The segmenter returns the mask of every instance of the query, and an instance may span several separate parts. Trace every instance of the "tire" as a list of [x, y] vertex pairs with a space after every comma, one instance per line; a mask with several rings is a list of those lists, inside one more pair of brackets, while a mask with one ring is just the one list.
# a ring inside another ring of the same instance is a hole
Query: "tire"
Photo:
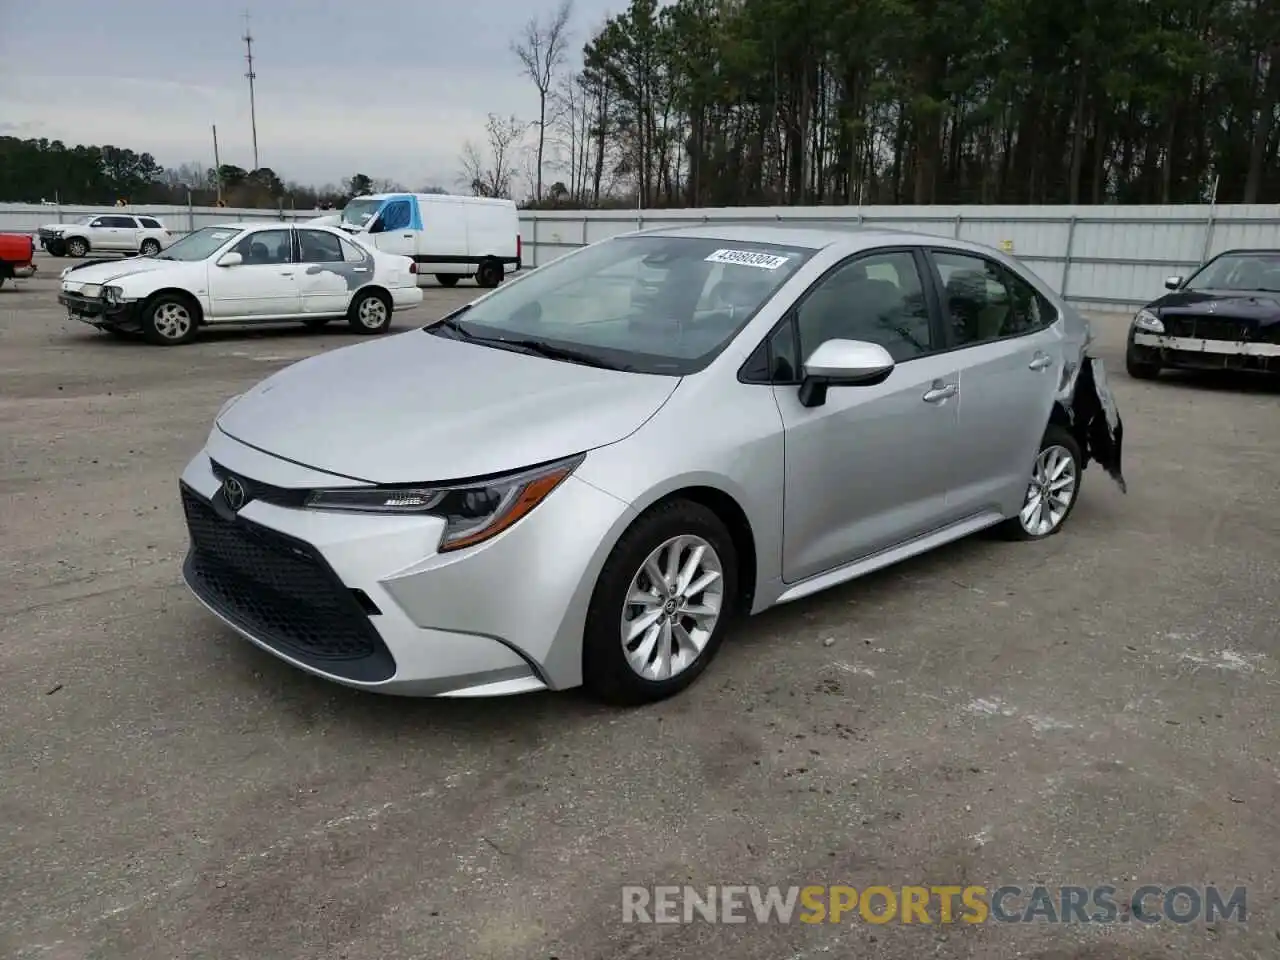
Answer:
[[89, 253], [89, 245], [87, 241], [78, 237], [74, 237], [66, 241], [65, 248], [67, 255], [73, 258], [83, 258]]
[[456, 286], [459, 280], [459, 275], [453, 274], [435, 274], [437, 281], [441, 286], [450, 288]]
[[490, 260], [480, 264], [476, 277], [477, 284], [484, 288], [496, 288], [504, 278], [504, 272], [502, 264], [496, 261]]
[[[1005, 539], [1017, 541], [1040, 540], [1056, 534], [1062, 529], [1078, 501], [1083, 477], [1083, 456], [1078, 442], [1065, 428], [1050, 424], [1043, 437], [1032, 468], [1032, 476], [1019, 513], [1005, 521], [996, 528]], [[1047, 518], [1041, 513], [1042, 524], [1033, 527], [1036, 515], [1031, 513], [1024, 521], [1024, 516], [1032, 506], [1032, 497], [1038, 485], [1037, 477], [1043, 474], [1047, 482], [1058, 487], [1054, 492], [1059, 497], [1067, 491], [1066, 508], [1055, 515], [1052, 510]], [[1068, 464], [1055, 473], [1063, 455], [1069, 460]], [[1069, 475], [1072, 482], [1066, 486], [1060, 485]]]
[[153, 256], [159, 253], [161, 248], [160, 243], [154, 239], [145, 239], [140, 246], [139, 253], [143, 256]]
[[322, 318], [310, 318], [304, 321], [304, 326], [309, 330], [320, 330], [329, 324], [333, 318], [326, 317]]
[[66, 253], [65, 245], [60, 241], [52, 241], [45, 246], [46, 252], [51, 256], [58, 258], [62, 258]]
[[0, 289], [3, 289], [8, 278], [7, 274], [3, 273], [0, 273]]
[[389, 329], [392, 315], [392, 302], [385, 293], [375, 290], [368, 290], [357, 293], [350, 306], [348, 322], [355, 331], [363, 335], [376, 335], [384, 333]]
[[200, 313], [198, 306], [188, 297], [173, 293], [166, 293], [156, 296], [142, 307], [142, 326], [144, 338], [150, 343], [162, 346], [174, 346], [191, 342], [197, 336]]
[[[735, 615], [738, 596], [738, 563], [731, 535], [717, 515], [704, 506], [685, 500], [674, 500], [656, 506], [636, 520], [616, 544], [598, 578], [587, 613], [583, 642], [583, 674], [585, 691], [595, 699], [623, 706], [660, 701], [681, 691], [694, 682], [716, 654]], [[659, 601], [669, 595], [664, 587], [655, 590], [646, 570], [647, 560], [657, 552], [660, 564], [667, 559], [673, 541], [687, 561], [691, 547], [703, 546], [702, 563], [695, 572], [693, 587], [718, 566], [720, 575], [701, 592]], [[685, 657], [677, 672], [664, 676], [653, 656], [669, 635], [672, 651]], [[624, 645], [623, 620], [655, 615], [659, 617], [633, 639], [629, 647]], [[652, 602], [628, 604], [626, 598], [640, 594], [652, 597]], [[680, 635], [702, 644], [681, 648]], [[680, 609], [700, 610], [696, 616], [679, 617]], [[628, 658], [635, 657], [640, 666], [634, 668]], [[684, 633], [674, 634], [673, 623]]]
[[1130, 377], [1136, 380], [1152, 380], [1157, 379], [1161, 371], [1161, 365], [1158, 359], [1151, 359], [1151, 353], [1134, 344], [1131, 337], [1126, 348], [1125, 361], [1126, 371]]

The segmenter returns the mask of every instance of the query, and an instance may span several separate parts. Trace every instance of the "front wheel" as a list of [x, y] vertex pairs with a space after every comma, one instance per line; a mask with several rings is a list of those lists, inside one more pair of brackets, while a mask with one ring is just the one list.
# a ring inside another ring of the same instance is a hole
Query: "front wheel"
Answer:
[[66, 242], [66, 251], [68, 255], [73, 258], [82, 258], [87, 255], [89, 248], [87, 241], [77, 237], [71, 239]]
[[390, 326], [392, 311], [391, 301], [386, 295], [378, 291], [365, 291], [358, 294], [351, 304], [349, 315], [349, 322], [356, 332], [365, 335], [374, 335], [384, 333]]
[[1160, 375], [1161, 367], [1157, 353], [1143, 349], [1135, 344], [1131, 338], [1127, 346], [1125, 358], [1126, 371], [1131, 378], [1139, 380], [1154, 380]]
[[1006, 520], [998, 529], [1009, 540], [1039, 540], [1055, 534], [1060, 530], [1076, 504], [1082, 480], [1083, 458], [1078, 442], [1065, 428], [1051, 424], [1045, 433], [1036, 456], [1023, 502], [1017, 515]]
[[680, 500], [664, 503], [642, 515], [620, 539], [603, 567], [589, 605], [583, 639], [583, 685], [596, 699], [619, 704], [638, 704], [665, 699], [693, 683], [715, 655], [734, 613], [738, 587], [737, 559], [732, 538], [721, 519], [708, 508], [690, 501]]
[[193, 301], [177, 294], [162, 294], [145, 305], [142, 314], [142, 328], [145, 339], [152, 344], [170, 346], [188, 343], [196, 337], [199, 311]]
[[159, 242], [154, 239], [145, 239], [140, 246], [140, 254], [143, 256], [154, 256], [159, 253], [161, 248]]

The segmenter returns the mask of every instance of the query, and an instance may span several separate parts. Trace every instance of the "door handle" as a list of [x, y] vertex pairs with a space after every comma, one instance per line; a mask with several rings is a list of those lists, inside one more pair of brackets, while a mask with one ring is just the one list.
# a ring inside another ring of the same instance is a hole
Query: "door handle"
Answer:
[[408, 239], [412, 239], [414, 234], [410, 233], [404, 233], [406, 234], [402, 234], [402, 237]]
[[355, 267], [352, 272], [359, 272], [361, 273], [368, 272], [368, 268], [362, 267]]
[[290, 271], [288, 272], [281, 272], [280, 276], [286, 277], [290, 277], [294, 276], [294, 272]]
[[1044, 370], [1053, 364], [1052, 358], [1045, 354], [1041, 353], [1037, 353], [1029, 363], [1029, 368], [1034, 371]]
[[947, 384], [936, 383], [933, 387], [923, 395], [923, 401], [930, 403], [939, 403], [956, 395], [958, 391], [958, 385], [953, 383]]

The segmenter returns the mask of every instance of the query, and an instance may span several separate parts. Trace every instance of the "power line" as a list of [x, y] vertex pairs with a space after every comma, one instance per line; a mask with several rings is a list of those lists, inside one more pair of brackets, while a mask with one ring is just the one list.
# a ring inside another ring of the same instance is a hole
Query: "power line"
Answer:
[[253, 82], [257, 78], [257, 74], [253, 72], [253, 36], [248, 27], [248, 14], [247, 9], [244, 13], [244, 60], [248, 65], [248, 73], [244, 74], [248, 79], [248, 116], [253, 129], [253, 169], [257, 170], [257, 106], [253, 100]]

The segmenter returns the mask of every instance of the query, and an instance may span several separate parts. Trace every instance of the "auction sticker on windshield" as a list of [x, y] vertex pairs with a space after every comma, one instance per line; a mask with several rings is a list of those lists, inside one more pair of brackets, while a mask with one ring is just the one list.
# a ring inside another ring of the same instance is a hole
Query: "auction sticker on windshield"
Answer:
[[706, 262], [745, 265], [770, 270], [774, 270], [787, 263], [790, 258], [778, 255], [746, 250], [721, 249], [715, 251], [705, 258]]

